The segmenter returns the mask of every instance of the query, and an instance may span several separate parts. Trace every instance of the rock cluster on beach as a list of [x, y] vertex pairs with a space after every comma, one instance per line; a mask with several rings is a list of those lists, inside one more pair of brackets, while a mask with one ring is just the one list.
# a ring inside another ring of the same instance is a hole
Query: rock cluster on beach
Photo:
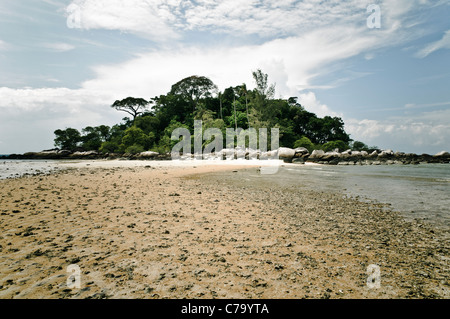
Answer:
[[79, 151], [73, 152], [65, 150], [53, 149], [55, 150], [47, 150], [40, 152], [29, 152], [22, 154], [13, 154], [6, 156], [0, 157], [4, 159], [29, 160], [86, 160], [109, 159], [131, 159], [146, 160], [150, 159], [155, 160], [167, 160], [171, 159], [170, 154], [161, 154], [154, 152], [145, 152], [138, 154], [134, 155], [130, 154], [119, 154], [109, 153], [105, 154], [94, 151]]
[[[435, 155], [423, 154], [420, 155], [411, 153], [397, 152], [390, 150], [376, 150], [372, 152], [347, 150], [343, 152], [336, 150], [329, 152], [325, 152], [322, 150], [314, 150], [311, 154], [307, 149], [302, 147], [294, 149], [282, 147], [275, 151], [263, 152], [256, 150], [235, 148], [237, 149], [224, 149], [219, 152], [203, 155], [203, 159], [209, 160], [218, 159], [273, 159], [277, 157], [287, 163], [295, 163], [302, 164], [308, 162], [329, 165], [402, 165], [432, 163], [450, 163], [450, 152], [443, 151]], [[55, 149], [39, 152], [32, 152], [19, 155], [16, 154], [3, 157], [7, 159], [44, 159], [48, 160], [71, 159], [79, 160], [84, 159], [88, 160], [99, 159], [117, 159], [140, 160], [168, 160], [172, 159], [171, 154], [160, 154], [156, 152], [149, 151], [133, 155], [129, 154], [102, 154], [94, 151], [82, 152], [73, 152]], [[198, 156], [191, 154], [181, 155], [181, 159], [189, 159], [198, 158]]]
[[329, 152], [315, 151], [305, 159], [307, 161], [321, 164], [338, 165], [391, 165], [395, 164], [400, 165], [411, 164], [436, 163], [450, 163], [450, 154], [447, 152], [441, 152], [433, 156], [426, 154], [419, 155], [411, 153], [395, 152], [391, 150], [378, 151], [374, 151], [370, 154], [365, 151], [354, 151], [348, 150], [341, 153], [337, 151]]

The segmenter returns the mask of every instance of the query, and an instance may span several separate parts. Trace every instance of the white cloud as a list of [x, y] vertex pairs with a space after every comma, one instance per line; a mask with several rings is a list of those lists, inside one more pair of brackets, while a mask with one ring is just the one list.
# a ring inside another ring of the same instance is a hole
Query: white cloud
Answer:
[[[63, 117], [83, 122], [86, 113], [97, 114], [102, 114], [104, 110], [109, 111], [108, 107], [115, 101], [111, 101], [111, 94], [104, 95], [100, 92], [92, 90], [80, 89], [56, 88], [43, 88], [39, 89], [33, 88], [15, 89], [0, 87], [0, 109], [3, 115], [7, 115], [16, 116], [41, 112], [48, 114], [48, 116]], [[100, 115], [95, 117], [100, 120]], [[100, 106], [105, 108], [98, 108]]]
[[1, 40], [0, 41], [0, 51], [6, 51], [10, 49], [11, 47], [11, 45]]
[[[270, 0], [163, 0], [73, 0], [68, 7], [68, 15], [79, 14], [80, 18], [80, 27], [84, 29], [97, 29], [118, 30], [132, 33], [162, 42], [180, 37], [186, 30], [226, 33], [238, 37], [250, 35], [258, 35], [264, 38], [296, 36], [318, 29], [344, 25], [348, 26], [366, 28], [366, 20], [368, 16], [366, 9], [371, 2], [358, 0], [338, 1], [328, 1], [306, 0], [302, 1], [286, 0], [282, 1]], [[424, 5], [430, 5], [427, 1], [417, 0], [396, 0], [382, 4], [383, 30], [400, 30], [405, 14], [411, 10]]]
[[[313, 92], [300, 94], [298, 101], [306, 110], [314, 113], [321, 117], [328, 116], [335, 116], [343, 118], [345, 125], [346, 131], [350, 134], [352, 139], [362, 141], [372, 146], [376, 145], [382, 148], [393, 148], [399, 151], [411, 152], [415, 152], [419, 149], [429, 153], [434, 154], [441, 150], [450, 150], [450, 124], [447, 122], [450, 117], [450, 109], [427, 112], [419, 112], [414, 115], [391, 117], [384, 120], [356, 119], [335, 112], [326, 105], [321, 103]], [[446, 105], [449, 103], [436, 103], [434, 104], [409, 106], [415, 108], [425, 108], [431, 106], [437, 106]]]
[[[309, 110], [320, 115], [340, 116], [319, 101], [315, 93], [311, 91], [313, 77], [328, 72], [327, 67], [332, 63], [362, 54], [368, 59], [373, 58], [376, 49], [400, 43], [404, 39], [414, 35], [412, 31], [400, 28], [409, 11], [428, 3], [418, 0], [389, 1], [382, 5], [382, 30], [369, 30], [365, 25], [367, 14], [365, 9], [370, 2], [356, 0], [323, 2], [316, 0], [295, 1], [255, 0], [244, 1], [230, 0], [126, 0], [74, 0], [71, 4], [79, 8], [81, 28], [86, 29], [117, 30], [142, 36], [159, 42], [160, 49], [138, 54], [131, 60], [115, 65], [99, 65], [94, 68], [95, 77], [81, 84], [81, 89], [71, 90], [66, 88], [44, 89], [19, 89], [0, 88], [0, 108], [5, 116], [0, 119], [0, 127], [5, 127], [9, 118], [28, 116], [58, 127], [70, 126], [79, 127], [105, 123], [105, 118], [118, 118], [108, 106], [115, 100], [130, 96], [149, 98], [168, 92], [172, 84], [185, 77], [195, 74], [209, 77], [222, 89], [243, 83], [254, 84], [250, 72], [259, 68], [269, 74], [269, 81], [277, 83], [277, 94], [284, 97], [299, 96], [299, 101]], [[231, 34], [236, 37], [258, 35], [267, 41], [257, 45], [203, 47], [168, 43], [175, 39], [183, 39], [186, 30]], [[397, 124], [355, 120], [349, 123], [351, 131], [363, 138], [373, 139], [398, 131]], [[43, 43], [45, 48], [58, 52], [65, 52], [75, 49], [73, 45], [66, 43]], [[43, 124], [30, 124], [35, 127]]]
[[0, 153], [22, 153], [30, 151], [38, 151], [53, 147], [54, 130], [69, 127], [81, 129], [87, 126], [96, 126], [101, 124], [112, 125], [118, 123], [123, 116], [109, 107], [111, 102], [108, 97], [101, 96], [95, 92], [88, 92], [84, 90], [71, 90], [66, 88], [40, 89], [27, 88], [23, 89], [13, 89], [2, 87], [0, 91], [0, 111], [2, 115], [0, 119], [0, 138], [5, 142], [1, 145]]
[[41, 46], [47, 49], [57, 52], [67, 52], [75, 49], [75, 46], [72, 45], [67, 43], [56, 42], [54, 43], [42, 43]]
[[131, 32], [146, 37], [161, 41], [174, 39], [178, 36], [172, 29], [172, 23], [176, 22], [173, 12], [169, 9], [176, 9], [181, 3], [181, 1], [166, 1], [158, 0], [154, 1], [140, 0], [75, 0], [68, 7], [68, 12], [69, 18], [76, 14], [80, 14], [79, 27], [87, 30], [94, 29], [119, 30], [125, 32]]
[[364, 4], [359, 1], [355, 1], [320, 3], [320, 6], [315, 0], [297, 1], [275, 1], [271, 0], [259, 1], [241, 1], [233, 0], [211, 1], [200, 1], [198, 6], [194, 6], [188, 9], [185, 14], [186, 24], [189, 29], [214, 29], [220, 32], [247, 34], [258, 34], [265, 37], [276, 35], [297, 35], [304, 31], [345, 22], [355, 24], [359, 20], [364, 20]]
[[[118, 96], [153, 96], [167, 92], [172, 84], [185, 77], [195, 74], [208, 76], [222, 88], [241, 83], [252, 84], [251, 71], [260, 68], [271, 76], [270, 80], [277, 83], [277, 94], [284, 96], [297, 96], [299, 92], [315, 87], [311, 84], [314, 77], [327, 72], [327, 66], [334, 62], [362, 54], [370, 58], [377, 49], [401, 42], [401, 33], [408, 30], [400, 30], [395, 24], [419, 1], [392, 1], [382, 6], [385, 25], [374, 33], [365, 26], [367, 3], [359, 1], [335, 1], [317, 4], [317, 0], [296, 1], [286, 0], [282, 1], [268, 0], [255, 1], [219, 0], [157, 0], [153, 1], [141, 0], [122, 1], [118, 0], [75, 0], [70, 4], [80, 7], [81, 26], [86, 29], [108, 29], [124, 31], [146, 36], [159, 41], [169, 40], [179, 37], [183, 30], [202, 30], [231, 33], [237, 36], [252, 34], [269, 35], [290, 35], [283, 38], [269, 40], [259, 45], [200, 47], [164, 43], [163, 48], [137, 55], [134, 59], [118, 65], [94, 67], [97, 77], [82, 84], [84, 88]], [[342, 80], [333, 84], [338, 85]]]
[[413, 104], [415, 103], [406, 104], [405, 107], [407, 109], [427, 108], [429, 108], [443, 106], [450, 106], [450, 101], [447, 102], [432, 103], [424, 104]]
[[430, 44], [415, 54], [419, 58], [424, 58], [428, 56], [434, 52], [441, 49], [450, 49], [450, 30], [448, 30], [440, 40]]
[[58, 83], [61, 81], [55, 78], [46, 78], [45, 81], [54, 83]]
[[114, 96], [118, 95], [127, 96], [135, 95], [151, 97], [168, 92], [173, 84], [185, 77], [195, 74], [210, 77], [221, 89], [242, 83], [253, 84], [251, 72], [259, 68], [270, 76], [269, 81], [277, 83], [277, 94], [286, 97], [299, 95], [299, 91], [308, 89], [314, 76], [327, 71], [327, 67], [330, 63], [355, 56], [380, 45], [378, 36], [368, 36], [358, 29], [347, 27], [333, 27], [313, 31], [302, 36], [277, 39], [258, 45], [250, 45], [238, 47], [217, 46], [208, 48], [182, 45], [168, 46], [163, 49], [142, 53], [135, 58], [122, 64], [98, 66], [94, 69], [97, 74], [95, 78], [83, 83], [83, 87], [89, 90], [108, 92]]
[[298, 103], [299, 103], [308, 111], [316, 114], [317, 116], [322, 117], [329, 116], [336, 117], [340, 117], [344, 116], [333, 111], [326, 105], [321, 103], [317, 99], [316, 95], [312, 92], [307, 92], [309, 93], [300, 94], [298, 98]]
[[365, 119], [361, 120], [343, 118], [346, 125], [346, 129], [354, 140], [360, 140], [371, 145], [377, 145], [383, 148], [394, 148], [399, 151], [409, 152], [413, 152], [420, 149], [431, 154], [443, 150], [450, 150], [450, 125], [447, 119], [450, 118], [450, 110], [443, 110], [439, 111], [419, 113], [415, 116], [401, 117], [393, 117], [382, 121]]
[[348, 119], [346, 122], [346, 128], [349, 134], [351, 134], [353, 138], [359, 140], [368, 141], [373, 140], [378, 137], [385, 133], [392, 132], [394, 125], [390, 124], [382, 123], [376, 120], [363, 119], [363, 120], [352, 119]]

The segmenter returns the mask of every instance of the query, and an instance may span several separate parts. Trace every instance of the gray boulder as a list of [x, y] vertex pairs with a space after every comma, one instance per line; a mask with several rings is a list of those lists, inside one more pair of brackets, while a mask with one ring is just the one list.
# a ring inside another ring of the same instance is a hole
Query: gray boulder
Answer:
[[341, 155], [342, 154], [336, 151], [331, 151], [333, 152], [327, 152], [323, 155], [328, 156], [340, 157]]
[[236, 148], [235, 153], [236, 160], [237, 159], [245, 159], [246, 155], [246, 153], [247, 153], [245, 149], [240, 148]]
[[297, 164], [305, 164], [305, 162], [304, 158], [294, 158], [292, 161], [292, 163]]
[[297, 152], [293, 149], [289, 148], [279, 148], [278, 150], [278, 154], [280, 159], [285, 159], [292, 160], [294, 157], [296, 153]]
[[341, 155], [351, 155], [352, 151], [350, 150], [351, 149], [347, 150], [341, 153]]
[[360, 151], [351, 151], [351, 154], [349, 154], [353, 157], [360, 157], [362, 156]]
[[70, 155], [71, 158], [82, 159], [94, 159], [98, 158], [100, 154], [98, 152], [94, 151], [88, 151], [84, 152], [78, 151]]
[[306, 148], [302, 147], [301, 147], [294, 149], [295, 153], [295, 157], [297, 158], [305, 156], [309, 154], [309, 152]]
[[395, 153], [391, 150], [385, 150], [381, 152], [378, 156], [380, 157], [384, 157], [393, 156], [394, 154]]
[[149, 151], [147, 152], [143, 152], [138, 155], [138, 158], [146, 159], [149, 158], [154, 158], [158, 156], [159, 154], [160, 153]]
[[261, 151], [249, 148], [246, 150], [245, 158], [249, 160], [256, 159], [258, 159], [260, 155], [260, 152]]
[[310, 157], [311, 159], [320, 158], [324, 156], [325, 154], [326, 153], [322, 150], [314, 150], [311, 155]]
[[278, 157], [281, 161], [282, 160], [287, 163], [292, 163], [292, 161], [294, 158], [296, 153], [294, 149], [288, 148], [283, 148], [283, 147], [278, 149]]
[[261, 152], [260, 154], [260, 158], [263, 159], [275, 159], [277, 157], [278, 151], [279, 150], [273, 150], [275, 151]]
[[230, 149], [225, 148], [227, 149], [223, 149], [220, 151], [215, 153], [220, 157], [220, 156], [224, 159], [234, 159], [235, 157], [235, 149], [229, 148]]

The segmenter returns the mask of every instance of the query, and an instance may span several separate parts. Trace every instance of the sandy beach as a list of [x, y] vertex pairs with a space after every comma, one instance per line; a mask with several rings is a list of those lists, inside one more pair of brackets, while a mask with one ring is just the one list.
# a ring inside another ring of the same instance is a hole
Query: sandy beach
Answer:
[[[48, 175], [32, 176], [0, 181], [0, 298], [44, 299], [71, 298], [143, 298], [241, 299], [361, 298], [450, 298], [449, 239], [437, 229], [420, 221], [407, 221], [381, 204], [361, 202], [328, 192], [297, 190], [267, 184], [255, 185], [239, 182], [243, 170], [260, 170], [255, 163], [228, 165], [166, 165], [155, 162], [128, 163], [124, 162], [81, 162], [67, 164], [65, 169]], [[368, 286], [367, 279], [372, 275], [367, 272], [370, 265], [378, 265], [380, 272], [379, 287]], [[72, 287], [68, 268], [75, 264], [80, 271], [78, 287]]]

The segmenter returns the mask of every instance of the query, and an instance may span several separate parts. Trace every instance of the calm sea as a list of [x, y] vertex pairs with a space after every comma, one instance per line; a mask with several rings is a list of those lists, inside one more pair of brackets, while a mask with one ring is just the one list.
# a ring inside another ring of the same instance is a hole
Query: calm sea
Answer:
[[273, 185], [278, 185], [301, 189], [337, 192], [350, 197], [357, 197], [361, 200], [388, 204], [393, 210], [401, 212], [407, 220], [418, 218], [429, 221], [437, 226], [450, 230], [450, 164], [425, 164], [420, 165], [365, 166], [329, 166], [289, 165], [280, 168], [278, 173], [274, 175], [261, 175], [251, 170], [240, 176], [241, 180], [253, 183], [269, 182]]
[[26, 174], [31, 174], [48, 173], [58, 168], [58, 161], [36, 160], [6, 160], [0, 159], [0, 179], [15, 178], [21, 177]]
[[[240, 174], [233, 174], [243, 182], [253, 183], [268, 182], [274, 185], [286, 186], [301, 189], [338, 192], [351, 197], [357, 197], [361, 200], [373, 201], [388, 204], [395, 210], [400, 212], [408, 219], [421, 218], [450, 230], [450, 164], [423, 164], [421, 165], [364, 166], [330, 166], [288, 165], [280, 168], [276, 175], [262, 175], [253, 170], [248, 170]], [[25, 174], [47, 173], [59, 168], [60, 161], [34, 161], [0, 160], [0, 179], [20, 177]], [[230, 174], [226, 175], [230, 179]]]

